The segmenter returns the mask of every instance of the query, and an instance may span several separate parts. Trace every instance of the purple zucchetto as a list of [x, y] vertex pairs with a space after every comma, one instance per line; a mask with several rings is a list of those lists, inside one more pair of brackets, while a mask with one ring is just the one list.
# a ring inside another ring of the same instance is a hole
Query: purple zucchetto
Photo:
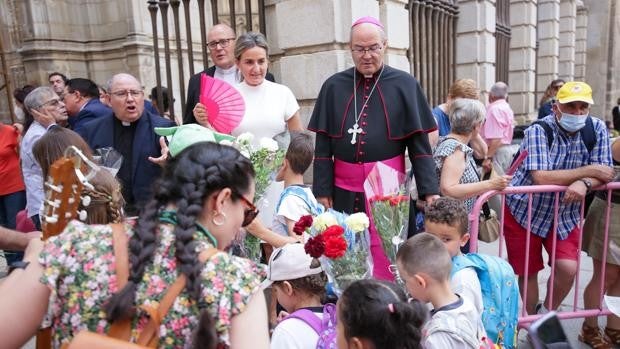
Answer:
[[364, 16], [355, 21], [351, 27], [352, 28], [360, 24], [367, 23], [373, 24], [377, 26], [382, 29], [384, 29], [384, 27], [382, 23], [377, 19], [373, 17], [369, 16]]

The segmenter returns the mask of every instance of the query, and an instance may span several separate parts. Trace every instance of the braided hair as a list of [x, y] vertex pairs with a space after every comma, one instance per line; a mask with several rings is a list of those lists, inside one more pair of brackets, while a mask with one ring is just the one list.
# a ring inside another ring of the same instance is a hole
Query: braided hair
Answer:
[[372, 279], [356, 281], [346, 288], [339, 301], [338, 319], [342, 322], [344, 330], [344, 336], [347, 340], [353, 337], [364, 338], [372, 342], [375, 348], [415, 349], [422, 348], [420, 341], [422, 336], [421, 331], [428, 312], [425, 306], [417, 301], [408, 302], [404, 291], [396, 284]]
[[90, 203], [85, 206], [81, 203], [79, 209], [87, 212], [85, 224], [99, 224], [120, 223], [123, 217], [122, 210], [124, 203], [121, 191], [121, 185], [111, 173], [107, 170], [101, 168], [89, 182], [93, 186], [92, 190], [88, 188], [84, 188], [82, 194], [90, 197]]
[[[105, 308], [108, 321], [112, 322], [120, 319], [131, 318], [135, 312], [135, 297], [138, 284], [142, 281], [146, 267], [151, 263], [157, 246], [158, 218], [159, 209], [169, 204], [176, 205], [177, 224], [174, 229], [177, 266], [178, 270], [187, 277], [186, 290], [192, 299], [201, 304], [201, 289], [200, 274], [204, 265], [198, 262], [198, 256], [196, 252], [197, 242], [192, 238], [196, 230], [195, 222], [202, 210], [206, 199], [212, 194], [224, 188], [229, 188], [235, 193], [243, 194], [249, 190], [254, 174], [251, 162], [232, 147], [206, 142], [201, 142], [188, 147], [170, 161], [165, 167], [161, 177], [155, 184], [153, 197], [143, 208], [133, 234], [128, 244], [130, 268], [128, 284], [111, 297]], [[240, 199], [233, 194], [232, 200]]]

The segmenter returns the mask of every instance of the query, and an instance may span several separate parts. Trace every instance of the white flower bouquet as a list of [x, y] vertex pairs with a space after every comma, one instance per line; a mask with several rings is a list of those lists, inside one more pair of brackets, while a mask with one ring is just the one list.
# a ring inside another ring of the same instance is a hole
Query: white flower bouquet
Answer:
[[[257, 146], [253, 145], [254, 134], [246, 132], [239, 135], [231, 145], [237, 149], [252, 162], [255, 172], [255, 201], [260, 201], [263, 197], [267, 188], [275, 179], [276, 174], [283, 162], [285, 150], [280, 148], [275, 140], [268, 138], [261, 138]], [[261, 257], [260, 240], [251, 234], [246, 234], [244, 241], [244, 250], [247, 258], [259, 262]]]

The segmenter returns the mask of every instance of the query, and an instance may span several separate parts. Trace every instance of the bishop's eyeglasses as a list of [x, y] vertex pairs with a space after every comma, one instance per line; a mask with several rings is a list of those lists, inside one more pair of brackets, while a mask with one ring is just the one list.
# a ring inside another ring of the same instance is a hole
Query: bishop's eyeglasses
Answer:
[[366, 55], [364, 54], [369, 53], [372, 55], [378, 54], [383, 48], [384, 47], [378, 44], [376, 44], [369, 47], [355, 46], [352, 47], [351, 51], [356, 54], [360, 55]]

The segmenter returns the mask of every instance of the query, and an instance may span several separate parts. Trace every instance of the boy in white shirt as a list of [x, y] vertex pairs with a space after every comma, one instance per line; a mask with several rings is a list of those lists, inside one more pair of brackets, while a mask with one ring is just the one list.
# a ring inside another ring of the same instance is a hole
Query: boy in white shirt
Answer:
[[[443, 242], [452, 258], [462, 255], [460, 248], [466, 244], [469, 240], [470, 236], [468, 232], [468, 220], [467, 213], [464, 206], [461, 201], [446, 197], [441, 197], [425, 208], [425, 226], [426, 232], [436, 236]], [[453, 273], [450, 278], [450, 286], [453, 291], [471, 302], [475, 307], [481, 317], [483, 310], [483, 302], [480, 282], [476, 270], [470, 267], [465, 267]]]
[[276, 213], [270, 229], [264, 226], [260, 220], [256, 219], [246, 227], [247, 231], [274, 247], [280, 247], [287, 243], [302, 241], [303, 237], [292, 231], [295, 224], [303, 215], [317, 215], [323, 212], [323, 207], [316, 200], [310, 188], [304, 185], [303, 175], [313, 161], [314, 149], [311, 136], [304, 133], [293, 133], [283, 163], [276, 176], [276, 181], [284, 181], [284, 189], [276, 206]]
[[[269, 263], [267, 279], [268, 284], [273, 283], [272, 289], [276, 296], [278, 302], [283, 306], [287, 313], [283, 313], [280, 317], [284, 317], [276, 327], [272, 335], [271, 344], [271, 349], [316, 349], [324, 316], [324, 308], [321, 302], [325, 295], [325, 286], [327, 282], [327, 277], [322, 268], [320, 262], [305, 253], [304, 245], [299, 243], [286, 245], [273, 251]], [[334, 305], [328, 305], [335, 309]]]
[[479, 349], [486, 343], [486, 333], [483, 327], [479, 313], [469, 300], [453, 292], [450, 287], [449, 277], [452, 266], [450, 256], [444, 244], [435, 236], [427, 233], [420, 233], [407, 240], [397, 253], [397, 265], [399, 274], [409, 292], [414, 298], [424, 302], [431, 302], [434, 308], [431, 312], [431, 319], [425, 325], [422, 332], [422, 344], [426, 349], [442, 348], [456, 348]]

